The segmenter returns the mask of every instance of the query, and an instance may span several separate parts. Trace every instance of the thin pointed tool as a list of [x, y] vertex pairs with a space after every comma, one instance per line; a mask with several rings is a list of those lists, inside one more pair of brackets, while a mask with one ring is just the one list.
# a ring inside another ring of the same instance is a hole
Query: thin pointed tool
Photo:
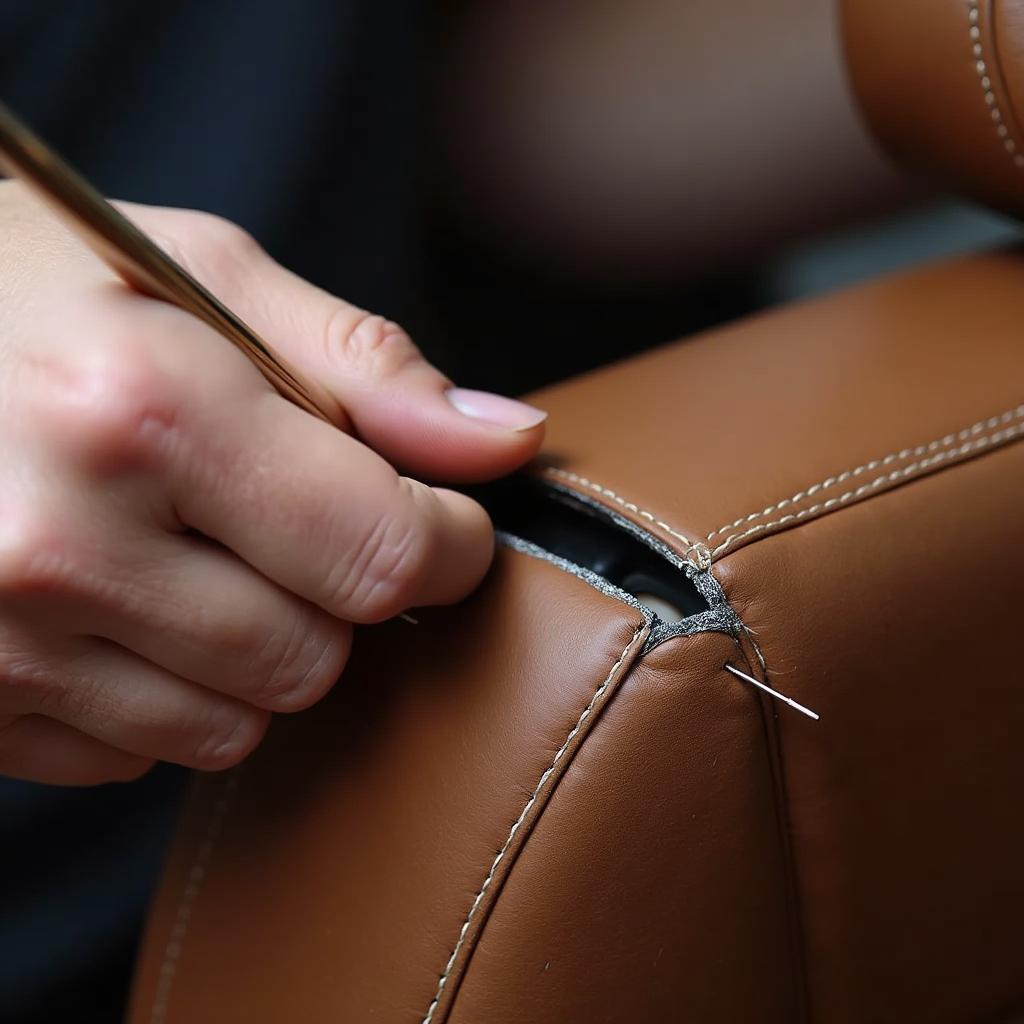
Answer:
[[820, 716], [808, 708], [767, 685], [759, 680], [729, 664], [725, 664], [724, 668], [736, 677], [757, 687], [809, 717], [815, 720], [819, 720]]
[[281, 395], [323, 421], [332, 422], [317, 389], [237, 315], [229, 309], [110, 203], [0, 102], [0, 170], [25, 180], [60, 216], [63, 222], [130, 286], [147, 295], [171, 303], [198, 317], [241, 350]]

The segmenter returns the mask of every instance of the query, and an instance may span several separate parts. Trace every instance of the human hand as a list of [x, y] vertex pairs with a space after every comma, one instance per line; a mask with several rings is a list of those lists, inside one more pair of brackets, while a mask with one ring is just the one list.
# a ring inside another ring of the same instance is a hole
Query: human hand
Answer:
[[414, 606], [453, 602], [477, 585], [491, 559], [493, 537], [485, 512], [465, 496], [402, 477], [389, 463], [436, 480], [469, 481], [502, 475], [529, 459], [541, 444], [543, 414], [512, 400], [453, 389], [397, 326], [320, 291], [277, 265], [239, 229], [207, 214], [124, 205], [125, 212], [320, 387], [339, 430], [299, 410], [276, 394], [239, 351], [192, 315], [129, 290], [14, 182], [0, 185], [0, 773], [49, 783], [86, 784], [135, 778], [160, 759], [204, 769], [229, 768], [259, 743], [272, 712], [308, 708], [334, 684], [348, 656], [353, 623], [374, 623]]

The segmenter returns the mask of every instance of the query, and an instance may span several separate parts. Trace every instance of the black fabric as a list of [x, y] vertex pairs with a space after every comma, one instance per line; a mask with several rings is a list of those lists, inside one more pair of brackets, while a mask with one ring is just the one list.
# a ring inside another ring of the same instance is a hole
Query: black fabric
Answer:
[[358, 303], [390, 314], [410, 290], [414, 264], [414, 194], [420, 145], [418, 120], [421, 27], [418, 0], [290, 0], [285, 4], [262, 0], [179, 0], [172, 4], [148, 4], [130, 0], [78, 0], [41, 4], [36, 0], [6, 0], [0, 6], [0, 94], [108, 194], [137, 201], [212, 210], [244, 225], [281, 263]]
[[0, 865], [0, 1021], [22, 1024], [45, 1024], [65, 1020], [100, 1022], [119, 1020], [139, 929], [158, 866], [175, 818], [186, 772], [163, 764], [137, 783], [78, 790], [39, 786], [0, 779], [0, 818], [4, 824]]

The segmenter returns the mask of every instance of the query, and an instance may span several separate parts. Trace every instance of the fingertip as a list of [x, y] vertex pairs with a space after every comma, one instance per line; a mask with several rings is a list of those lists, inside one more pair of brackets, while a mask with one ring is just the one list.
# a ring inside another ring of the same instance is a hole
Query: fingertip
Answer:
[[[217, 706], [214, 731], [185, 762], [186, 766], [205, 771], [220, 771], [235, 767], [251, 754], [262, 741], [269, 727], [272, 715], [265, 709], [230, 701], [225, 701]], [[231, 723], [225, 735], [220, 735], [220, 722]]]
[[494, 530], [489, 516], [480, 504], [463, 493], [445, 488], [432, 488], [442, 512], [437, 531], [433, 563], [437, 570], [430, 574], [428, 585], [421, 594], [418, 603], [427, 605], [456, 603], [477, 588], [493, 561], [495, 545]]
[[276, 688], [269, 703], [264, 705], [269, 711], [290, 714], [306, 710], [322, 700], [339, 680], [351, 655], [353, 636], [353, 625], [331, 616], [327, 642], [321, 646], [320, 653], [313, 664], [305, 668], [299, 679], [290, 681], [285, 688]]
[[475, 547], [478, 573], [481, 578], [493, 559], [495, 541], [493, 525], [489, 515], [480, 503], [462, 492], [444, 487], [432, 488], [439, 499], [447, 508], [451, 519], [451, 529], [456, 539], [470, 543]]
[[523, 402], [490, 392], [452, 387], [443, 392], [446, 400], [462, 415], [490, 426], [519, 433], [532, 430], [543, 424], [547, 417], [547, 412]]

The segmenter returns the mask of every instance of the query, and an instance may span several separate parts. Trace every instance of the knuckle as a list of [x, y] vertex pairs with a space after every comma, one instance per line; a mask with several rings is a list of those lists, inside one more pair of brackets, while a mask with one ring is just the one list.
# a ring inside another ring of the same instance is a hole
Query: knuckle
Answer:
[[190, 211], [182, 215], [183, 222], [181, 236], [161, 241], [170, 255], [183, 265], [199, 280], [218, 281], [235, 276], [264, 252], [252, 235], [239, 225], [218, 215], [196, 211]]
[[[338, 577], [330, 582], [331, 607], [344, 610], [344, 614], [355, 621], [369, 623], [382, 621], [397, 614], [414, 603], [431, 568], [432, 536], [427, 519], [419, 510], [420, 498], [397, 503], [391, 512], [380, 517], [348, 559], [343, 559], [336, 571]], [[418, 489], [429, 490], [426, 486], [402, 477], [399, 484], [407, 492], [416, 493]]]
[[97, 709], [104, 714], [109, 708], [100, 681], [81, 671], [74, 658], [65, 650], [54, 651], [50, 645], [33, 636], [8, 629], [0, 637], [0, 692], [7, 706], [16, 707], [22, 714], [41, 714], [59, 719], [80, 717], [83, 713]]
[[22, 699], [29, 693], [40, 691], [46, 693], [52, 686], [50, 674], [40, 658], [30, 650], [29, 646], [12, 637], [4, 636], [0, 638], [0, 692], [8, 697], [15, 692], [22, 695]]
[[36, 672], [31, 682], [34, 711], [65, 721], [117, 717], [118, 709], [106, 680], [78, 671], [72, 660], [63, 662], [58, 671], [49, 672], [44, 669]]
[[222, 701], [212, 703], [194, 732], [190, 751], [184, 762], [187, 766], [204, 770], [221, 770], [235, 766], [251, 753], [260, 742], [269, 723], [269, 715], [256, 709]]
[[246, 674], [255, 692], [253, 699], [257, 705], [277, 711], [298, 711], [310, 706], [320, 699], [335, 682], [340, 674], [348, 655], [351, 627], [341, 621], [317, 622], [308, 614], [296, 615], [289, 628], [275, 631], [265, 639], [249, 663]]
[[51, 389], [47, 418], [63, 449], [75, 462], [98, 471], [132, 470], [150, 461], [162, 448], [162, 443], [173, 429], [175, 422], [175, 388], [137, 337], [118, 337], [122, 328], [117, 328], [100, 343], [90, 345], [65, 371], [63, 386]]
[[371, 376], [386, 376], [397, 373], [410, 363], [421, 359], [420, 352], [408, 334], [397, 324], [382, 316], [364, 311], [339, 301], [327, 319], [324, 344], [329, 359], [342, 361], [348, 367]]
[[251, 234], [235, 222], [214, 213], [195, 211], [190, 214], [194, 220], [193, 233], [200, 244], [215, 249], [227, 249], [235, 251], [259, 248]]
[[0, 599], [11, 599], [64, 592], [73, 589], [76, 581], [83, 573], [76, 545], [68, 531], [40, 516], [34, 517], [10, 513], [0, 528]]

